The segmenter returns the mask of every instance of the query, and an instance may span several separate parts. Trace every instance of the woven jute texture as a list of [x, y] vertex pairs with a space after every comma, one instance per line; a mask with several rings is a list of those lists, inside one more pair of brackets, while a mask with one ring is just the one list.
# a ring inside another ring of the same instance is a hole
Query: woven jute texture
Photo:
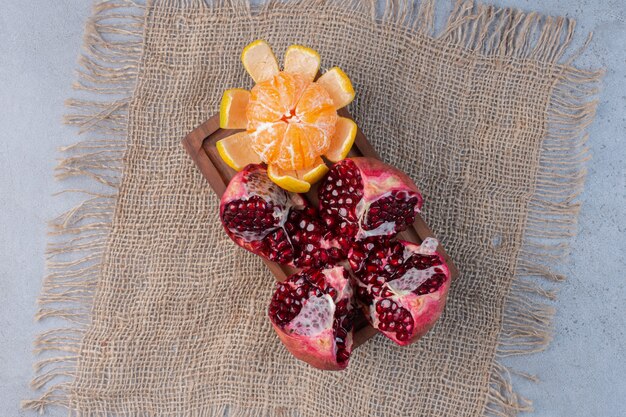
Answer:
[[[69, 149], [58, 170], [59, 177], [87, 176], [96, 184], [84, 202], [52, 222], [53, 242], [38, 317], [59, 317], [68, 323], [37, 338], [36, 349], [45, 352], [32, 385], [41, 392], [24, 406], [41, 410], [50, 405], [66, 406], [74, 416], [254, 416], [509, 416], [530, 408], [530, 403], [514, 392], [503, 357], [540, 351], [549, 340], [553, 293], [544, 289], [545, 280], [562, 280], [556, 271], [567, 248], [567, 237], [574, 233], [586, 151], [584, 130], [593, 119], [599, 72], [578, 70], [571, 64], [574, 21], [465, 2], [457, 3], [441, 30], [434, 30], [435, 3], [315, 1], [266, 2], [256, 8], [244, 2], [157, 1], [144, 5], [114, 0], [98, 4], [88, 24], [77, 87], [86, 98], [70, 101], [69, 123], [78, 125], [87, 138]], [[273, 332], [265, 314], [274, 279], [258, 258], [235, 246], [223, 232], [218, 220], [218, 200], [180, 144], [186, 134], [217, 111], [223, 89], [252, 86], [238, 58], [244, 45], [257, 38], [267, 39], [280, 58], [290, 43], [304, 44], [321, 52], [323, 68], [339, 65], [352, 78], [357, 94], [350, 111], [384, 160], [411, 175], [425, 195], [424, 216], [462, 272], [452, 285], [446, 310], [438, 325], [418, 343], [402, 349], [379, 335], [355, 351], [348, 371], [320, 372], [290, 357]]]

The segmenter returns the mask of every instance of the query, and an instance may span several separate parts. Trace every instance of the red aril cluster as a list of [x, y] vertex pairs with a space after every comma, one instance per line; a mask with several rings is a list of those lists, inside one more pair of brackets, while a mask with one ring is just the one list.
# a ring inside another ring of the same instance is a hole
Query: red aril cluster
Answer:
[[347, 366], [351, 350], [354, 313], [353, 306], [358, 304], [372, 325], [400, 345], [406, 345], [418, 339], [430, 329], [442, 312], [450, 282], [449, 272], [441, 255], [436, 252], [437, 241], [429, 238], [420, 245], [395, 239], [396, 235], [412, 224], [423, 203], [419, 190], [406, 174], [379, 161], [367, 158], [353, 158], [343, 160], [334, 165], [318, 188], [319, 206], [314, 208], [302, 196], [284, 191], [268, 179], [263, 165], [250, 165], [232, 179], [222, 199], [220, 213], [226, 232], [238, 244], [256, 254], [282, 264], [295, 266], [303, 269], [277, 286], [269, 308], [271, 322], [283, 343], [293, 355], [320, 369], [343, 369]]
[[321, 215], [328, 227], [334, 230], [338, 236], [342, 236], [346, 246], [351, 246], [353, 242], [373, 237], [384, 237], [393, 236], [404, 230], [415, 221], [415, 216], [422, 207], [423, 199], [417, 187], [407, 175], [396, 169], [377, 160], [366, 158], [352, 158], [342, 160], [333, 166], [319, 187], [319, 202]]
[[238, 245], [262, 257], [281, 264], [299, 267], [314, 267], [338, 261], [345, 258], [345, 251], [340, 250], [339, 244], [331, 235], [328, 230], [318, 218], [316, 209], [308, 204], [302, 196], [283, 190], [267, 177], [266, 168], [262, 165], [250, 165], [232, 178], [222, 198], [220, 208], [220, 216], [226, 232]]
[[354, 308], [352, 288], [347, 270], [342, 265], [323, 269], [308, 269], [290, 276], [288, 280], [278, 284], [269, 307], [269, 317], [280, 339], [294, 356], [320, 369], [337, 370], [347, 367], [352, 347], [352, 335], [354, 315]]
[[401, 345], [408, 345], [423, 336], [435, 323], [442, 312], [450, 282], [448, 269], [442, 256], [436, 252], [437, 240], [428, 237], [421, 245], [399, 240], [397, 241], [383, 240], [354, 245], [349, 254], [349, 261], [356, 280], [356, 295], [369, 322], [389, 338]]

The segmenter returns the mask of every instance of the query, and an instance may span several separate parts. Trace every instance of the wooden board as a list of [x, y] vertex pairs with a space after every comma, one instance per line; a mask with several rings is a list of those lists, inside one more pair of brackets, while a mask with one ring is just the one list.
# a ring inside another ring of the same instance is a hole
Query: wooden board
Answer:
[[[219, 114], [216, 114], [191, 132], [184, 138], [183, 145], [209, 183], [214, 192], [221, 198], [230, 180], [237, 173], [225, 163], [219, 155], [215, 145], [217, 141], [233, 134], [235, 130], [219, 129]], [[420, 243], [428, 237], [435, 237], [418, 213], [412, 227], [399, 234], [399, 238], [416, 243]], [[348, 157], [355, 157], [362, 156], [380, 159], [377, 153], [359, 128], [356, 136], [354, 145]], [[363, 316], [359, 316], [355, 324], [354, 347], [358, 346], [375, 335], [377, 331], [366, 322]], [[264, 259], [265, 263], [278, 280], [282, 281], [297, 270]], [[438, 250], [444, 257], [448, 265], [452, 280], [458, 276], [458, 271], [440, 243]], [[317, 204], [317, 187], [314, 185], [306, 196], [312, 203]], [[351, 117], [347, 110], [341, 109], [338, 113], [344, 117]]]

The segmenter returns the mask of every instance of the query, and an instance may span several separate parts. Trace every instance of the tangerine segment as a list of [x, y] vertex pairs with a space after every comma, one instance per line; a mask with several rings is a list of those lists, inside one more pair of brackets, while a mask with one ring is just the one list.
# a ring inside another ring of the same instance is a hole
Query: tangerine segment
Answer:
[[311, 166], [319, 155], [326, 151], [319, 151], [322, 149], [327, 149], [330, 144], [330, 137], [326, 136], [321, 130], [312, 125], [297, 123], [285, 123], [287, 128], [275, 158], [272, 162], [284, 170], [296, 170]]
[[241, 59], [244, 67], [256, 84], [272, 78], [274, 76], [279, 73], [279, 67], [275, 56], [270, 46], [263, 40], [256, 40], [245, 47], [242, 52]]
[[280, 121], [278, 122], [268, 122], [257, 125], [256, 129], [247, 131], [251, 139], [251, 147], [258, 155], [262, 161], [269, 164], [275, 161], [278, 156], [282, 141], [288, 126], [285, 122]]
[[288, 73], [293, 73], [302, 75], [307, 81], [313, 81], [319, 70], [321, 60], [319, 55], [314, 49], [299, 45], [291, 45], [286, 51], [284, 59], [284, 71]]
[[248, 121], [248, 130], [256, 129], [258, 125], [270, 122], [271, 123], [280, 121], [293, 116], [292, 112], [305, 89], [308, 83], [302, 76], [281, 72], [271, 79], [257, 84], [252, 88], [246, 114]]
[[320, 78], [315, 82], [325, 88], [333, 100], [336, 109], [339, 109], [349, 104], [355, 98], [355, 93], [350, 80], [346, 74], [339, 67], [333, 67], [320, 77]]
[[225, 129], [245, 129], [247, 126], [246, 108], [249, 100], [250, 94], [247, 90], [235, 88], [233, 89], [226, 90], [223, 95], [220, 107], [220, 128]]
[[232, 135], [221, 140], [216, 143], [216, 147], [221, 157], [229, 166], [237, 171], [241, 170], [249, 164], [257, 164], [262, 161], [252, 148], [251, 144], [252, 144], [250, 137], [247, 132], [240, 132]]
[[299, 193], [304, 193], [309, 191], [311, 184], [318, 181], [327, 173], [329, 169], [319, 156], [315, 161], [311, 168], [299, 170], [283, 170], [275, 165], [270, 165], [268, 168], [268, 177], [274, 182], [282, 188], [288, 191]]
[[311, 83], [302, 94], [295, 108], [296, 115], [299, 121], [306, 124], [311, 124], [317, 127], [330, 137], [334, 134], [335, 126], [337, 120], [337, 115], [333, 100], [326, 90], [321, 86], [315, 83]]
[[333, 162], [337, 162], [347, 157], [348, 154], [354, 142], [357, 132], [357, 126], [355, 122], [349, 118], [339, 117], [337, 121], [335, 133], [331, 139], [330, 147], [329, 148], [325, 155], [327, 159]]

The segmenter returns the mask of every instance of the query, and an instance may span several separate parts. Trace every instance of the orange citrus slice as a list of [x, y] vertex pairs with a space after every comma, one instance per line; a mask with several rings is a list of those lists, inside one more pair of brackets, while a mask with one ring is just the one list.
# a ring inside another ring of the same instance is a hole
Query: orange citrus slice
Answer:
[[320, 77], [316, 82], [318, 84], [324, 87], [332, 99], [336, 108], [339, 109], [348, 105], [355, 98], [355, 93], [350, 80], [346, 74], [339, 67], [333, 67]]
[[321, 60], [319, 55], [314, 49], [299, 45], [291, 45], [286, 51], [284, 59], [284, 71], [293, 74], [299, 74], [309, 81], [313, 81], [319, 70]]
[[261, 163], [261, 160], [257, 154], [252, 150], [250, 137], [247, 132], [240, 132], [232, 135], [221, 140], [216, 143], [216, 147], [221, 157], [229, 166], [237, 171], [241, 170], [249, 164], [256, 164]]
[[233, 89], [226, 90], [223, 95], [220, 107], [220, 128], [225, 129], [245, 129], [247, 125], [246, 108], [249, 100], [250, 94], [247, 90], [235, 88]]
[[248, 132], [252, 140], [252, 148], [267, 165], [275, 165], [283, 170], [298, 170], [312, 166], [316, 159], [328, 150], [335, 131], [337, 116], [333, 101], [327, 91], [316, 83], [309, 82], [301, 75], [281, 72], [271, 79], [257, 84], [251, 91], [246, 113], [248, 124]]
[[244, 67], [249, 74], [256, 83], [262, 82], [270, 79], [279, 72], [279, 67], [275, 56], [270, 46], [263, 40], [256, 40], [245, 47], [242, 53], [241, 58]]
[[339, 117], [336, 124], [335, 134], [333, 135], [329, 149], [325, 155], [327, 159], [333, 162], [337, 162], [347, 157], [348, 154], [354, 142], [357, 132], [357, 126], [355, 122], [349, 118]]
[[270, 165], [268, 168], [268, 177], [282, 188], [288, 191], [299, 193], [304, 193], [309, 191], [311, 184], [318, 181], [327, 173], [329, 169], [325, 163], [319, 158], [317, 158], [312, 168], [297, 170], [283, 170], [275, 165]]

